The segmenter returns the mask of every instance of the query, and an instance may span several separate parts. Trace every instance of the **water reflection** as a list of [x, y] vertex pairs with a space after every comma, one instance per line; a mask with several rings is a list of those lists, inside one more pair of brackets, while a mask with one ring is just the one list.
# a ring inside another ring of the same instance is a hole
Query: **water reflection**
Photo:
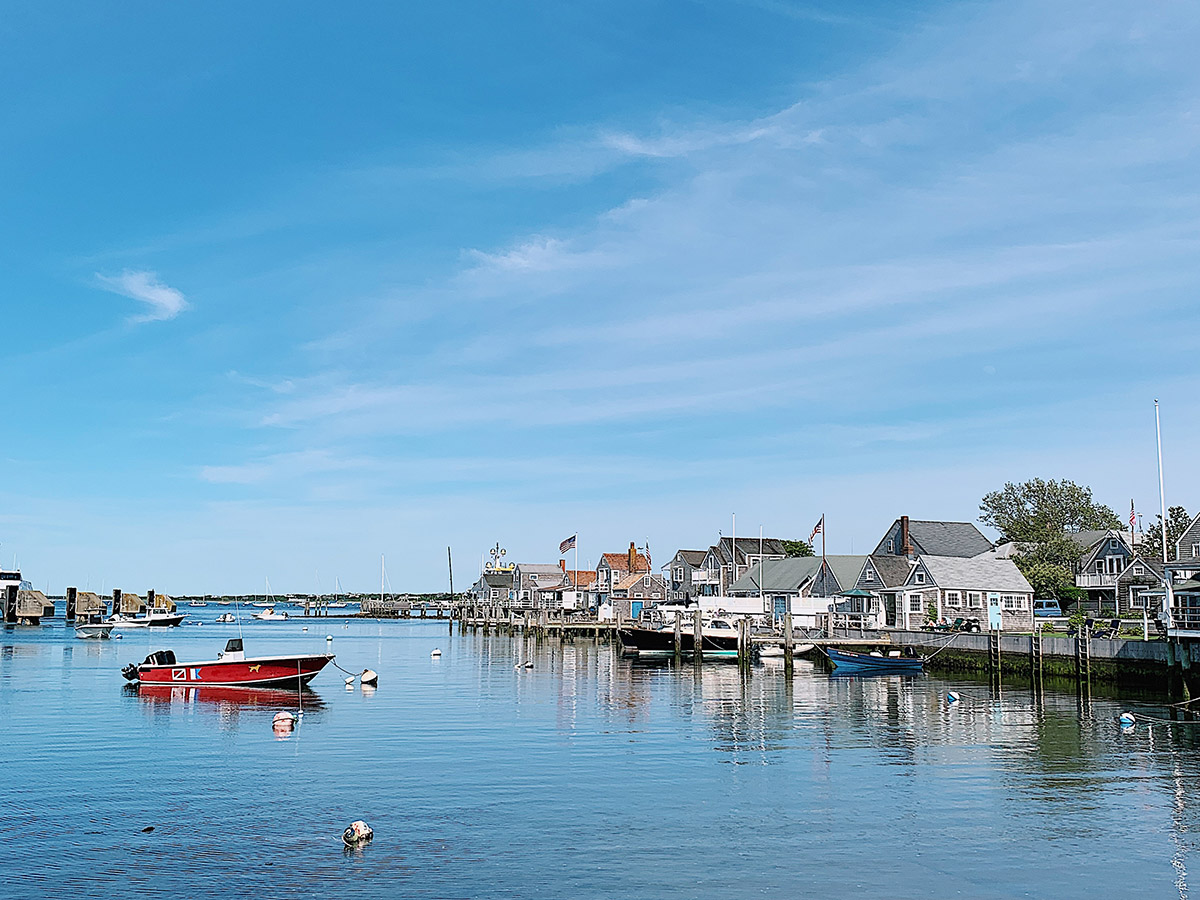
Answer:
[[326, 703], [319, 694], [307, 687], [300, 692], [265, 688], [237, 688], [233, 687], [142, 684], [125, 686], [123, 690], [126, 696], [134, 697], [154, 716], [177, 714], [213, 714], [224, 729], [235, 729], [243, 715], [252, 716], [255, 723], [265, 719], [263, 713], [302, 710], [305, 714], [318, 713], [326, 708]]

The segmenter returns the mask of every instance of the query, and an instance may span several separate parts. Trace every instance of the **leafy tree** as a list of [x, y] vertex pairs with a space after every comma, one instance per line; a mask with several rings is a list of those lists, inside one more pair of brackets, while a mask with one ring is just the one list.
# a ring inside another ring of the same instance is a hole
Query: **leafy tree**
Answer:
[[806, 541], [798, 540], [783, 540], [782, 543], [786, 556], [790, 558], [801, 557], [810, 557], [814, 556], [814, 551], [812, 545]]
[[1084, 597], [1086, 592], [1076, 587], [1073, 569], [1045, 559], [1038, 559], [1034, 554], [1014, 557], [1014, 561], [1034, 590], [1034, 596], [1038, 598], [1053, 598], [1061, 600], [1076, 601]]
[[[1176, 557], [1176, 544], [1191, 523], [1191, 519], [1183, 506], [1173, 506], [1168, 509], [1167, 522], [1168, 561], [1174, 561]], [[1154, 525], [1143, 537], [1140, 547], [1141, 553], [1146, 557], [1158, 560], [1162, 560], [1162, 515], [1156, 515]]]
[[1044, 542], [1063, 535], [1088, 530], [1099, 530], [1122, 527], [1120, 520], [1111, 508], [1094, 500], [1091, 489], [1068, 480], [1046, 480], [1035, 478], [1020, 484], [1006, 483], [1003, 489], [986, 494], [980, 504], [980, 521], [998, 530], [1008, 540], [1026, 542]]

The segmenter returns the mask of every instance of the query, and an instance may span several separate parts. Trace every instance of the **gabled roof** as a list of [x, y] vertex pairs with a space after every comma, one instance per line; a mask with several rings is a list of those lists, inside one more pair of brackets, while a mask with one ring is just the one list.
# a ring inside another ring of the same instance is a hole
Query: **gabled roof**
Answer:
[[943, 557], [972, 557], [992, 549], [992, 542], [985, 537], [974, 524], [967, 522], [953, 522], [929, 520], [909, 520], [909, 536], [919, 554]]
[[775, 560], [767, 560], [762, 564], [755, 564], [731, 586], [730, 591], [751, 594], [759, 592], [761, 579], [763, 592], [788, 592], [797, 590], [817, 575], [821, 566], [821, 557], [794, 557]]
[[512, 573], [505, 573], [485, 572], [481, 578], [482, 582], [490, 588], [512, 588]]
[[1081, 551], [1086, 552], [1092, 548], [1101, 541], [1109, 537], [1111, 531], [1107, 530], [1087, 530], [1069, 534], [1065, 535], [1070, 541], [1078, 546]]
[[[628, 553], [603, 553], [602, 560], [607, 563], [610, 568], [625, 571], [628, 567], [629, 560]], [[646, 558], [642, 553], [636, 552], [634, 571], [644, 573], [650, 571], [649, 563]]]
[[897, 587], [903, 585], [908, 576], [911, 566], [906, 557], [886, 554], [868, 556], [859, 572], [863, 571], [869, 563], [877, 577], [885, 587]]
[[597, 573], [593, 570], [567, 570], [566, 574], [568, 582], [571, 586], [577, 586], [581, 587], [589, 585], [597, 580]]
[[936, 586], [943, 589], [981, 591], [1003, 591], [1031, 593], [1033, 589], [1012, 560], [982, 557], [970, 558], [923, 555], [917, 561], [929, 574]]
[[619, 583], [613, 586], [613, 590], [623, 590], [632, 588], [642, 584], [644, 578], [649, 577], [651, 580], [651, 585], [656, 588], [662, 588], [663, 584], [661, 577], [647, 573], [633, 573], [620, 580]]
[[829, 569], [838, 583], [839, 590], [848, 590], [854, 587], [868, 557], [863, 555], [829, 555], [824, 558]]
[[682, 558], [684, 562], [693, 567], [699, 567], [706, 556], [708, 551], [704, 550], [686, 550], [682, 549], [677, 551], [676, 557]]
[[1143, 566], [1151, 574], [1161, 579], [1164, 577], [1164, 565], [1162, 561], [1157, 559], [1145, 557], [1139, 554], [1135, 554], [1130, 560], [1126, 567], [1117, 577], [1122, 578], [1127, 576], [1134, 577], [1142, 577], [1140, 576], [1134, 576], [1132, 570], [1134, 566]]
[[[738, 563], [744, 563], [747, 556], [758, 556], [760, 552], [760, 538], [747, 536], [736, 538], [736, 548], [739, 555]], [[763, 537], [761, 541], [761, 554], [769, 556], [782, 556], [786, 555], [782, 539]], [[731, 537], [722, 536], [718, 543], [724, 557], [727, 561], [734, 541]]]

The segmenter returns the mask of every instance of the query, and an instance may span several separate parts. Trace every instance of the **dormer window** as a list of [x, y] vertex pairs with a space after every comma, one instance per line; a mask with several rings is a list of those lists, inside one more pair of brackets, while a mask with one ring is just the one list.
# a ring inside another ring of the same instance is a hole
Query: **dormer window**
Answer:
[[890, 554], [894, 552], [894, 543], [892, 539], [888, 539], [886, 543], [886, 552]]
[[921, 571], [917, 571], [914, 575], [914, 582], [917, 584], [925, 584], [926, 580], [925, 577], [925, 573]]
[[864, 571], [863, 575], [864, 579], [869, 580], [874, 580], [875, 576], [873, 571], [869, 566]]
[[1145, 574], [1145, 570], [1144, 565], [1138, 564], [1133, 567], [1133, 574], [1136, 576], [1140, 576]]

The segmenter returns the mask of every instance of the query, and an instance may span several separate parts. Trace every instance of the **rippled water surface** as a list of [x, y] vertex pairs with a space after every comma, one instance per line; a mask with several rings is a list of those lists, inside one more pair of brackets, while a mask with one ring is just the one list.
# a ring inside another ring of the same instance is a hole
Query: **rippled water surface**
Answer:
[[[984, 684], [931, 677], [840, 678], [800, 661], [790, 682], [780, 666], [641, 662], [621, 657], [607, 644], [450, 633], [446, 623], [311, 621], [245, 625], [250, 655], [322, 649], [329, 634], [340, 666], [381, 672], [378, 690], [345, 689], [342, 673], [328, 668], [302, 696], [264, 692], [212, 697], [181, 690], [151, 697], [123, 690], [119, 667], [167, 645], [183, 660], [211, 658], [238, 627], [207, 624], [101, 642], [76, 640], [59, 622], [0, 632], [0, 894], [4, 897], [464, 897], [854, 897], [858, 898], [1169, 897], [1187, 894], [1197, 816], [1196, 727], [1163, 724], [1122, 734], [1114, 718], [1131, 703], [1013, 687], [995, 699]], [[377, 839], [361, 853], [343, 852], [340, 831], [358, 817], [373, 824]], [[283, 740], [272, 733], [271, 716], [303, 701], [303, 725]], [[950, 688], [966, 695], [952, 707], [944, 697]]]

